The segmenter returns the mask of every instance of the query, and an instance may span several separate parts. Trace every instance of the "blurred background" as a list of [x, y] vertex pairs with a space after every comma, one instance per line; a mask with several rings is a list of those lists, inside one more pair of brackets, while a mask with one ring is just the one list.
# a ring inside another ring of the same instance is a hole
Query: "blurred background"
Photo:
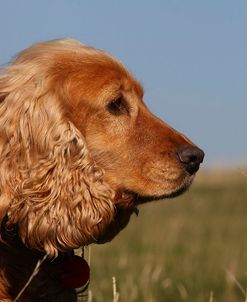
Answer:
[[120, 301], [166, 301], [171, 302], [190, 301], [245, 301], [246, 297], [247, 245], [246, 241], [247, 157], [246, 121], [247, 105], [247, 0], [210, 0], [206, 1], [194, 0], [141, 0], [131, 1], [103, 0], [44, 0], [40, 1], [22, 0], [0, 1], [0, 64], [5, 64], [18, 52], [34, 43], [45, 40], [68, 37], [77, 39], [86, 44], [108, 51], [121, 60], [141, 82], [145, 89], [145, 101], [154, 113], [187, 136], [205, 151], [206, 155], [204, 165], [190, 191], [177, 199], [143, 206], [139, 219], [133, 217], [131, 225], [111, 243], [101, 247], [93, 246], [91, 255], [92, 267], [92, 284], [90, 290], [92, 301], [111, 301], [112, 297], [111, 277], [116, 275]]

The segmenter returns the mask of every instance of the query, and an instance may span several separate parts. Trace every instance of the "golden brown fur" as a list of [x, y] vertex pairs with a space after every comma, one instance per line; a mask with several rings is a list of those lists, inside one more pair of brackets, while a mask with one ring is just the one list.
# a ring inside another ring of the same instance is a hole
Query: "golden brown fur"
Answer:
[[[127, 224], [131, 215], [139, 204], [147, 200], [158, 199], [178, 194], [189, 186], [194, 176], [187, 173], [176, 155], [176, 150], [182, 146], [194, 146], [189, 140], [151, 114], [142, 100], [143, 91], [140, 85], [119, 61], [104, 52], [85, 46], [74, 40], [58, 40], [37, 44], [22, 52], [0, 75], [0, 221], [2, 225], [0, 251], [0, 301], [12, 301], [26, 281], [43, 252], [52, 257], [90, 243], [110, 241]], [[74, 301], [75, 297], [74, 291], [66, 290], [57, 282], [61, 267], [58, 262], [47, 262], [20, 300], [25, 301], [51, 301]], [[56, 276], [50, 280], [48, 276]]]

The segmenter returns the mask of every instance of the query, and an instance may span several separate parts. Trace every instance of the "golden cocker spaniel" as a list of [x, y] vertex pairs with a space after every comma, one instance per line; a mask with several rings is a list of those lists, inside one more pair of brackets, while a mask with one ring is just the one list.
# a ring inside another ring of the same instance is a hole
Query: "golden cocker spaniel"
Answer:
[[81, 246], [109, 241], [129, 222], [130, 217], [137, 209], [138, 205], [148, 201], [176, 196], [188, 188], [204, 156], [203, 152], [184, 136], [154, 116], [143, 103], [143, 88], [120, 62], [107, 53], [84, 45], [74, 40], [67, 39], [46, 42], [34, 45], [20, 53], [0, 74], [0, 221], [1, 225], [0, 254], [0, 301], [13, 302], [29, 278], [38, 260], [45, 254], [49, 256], [42, 264], [38, 273], [17, 300], [23, 302], [64, 301], [69, 302], [76, 301], [75, 289], [64, 286], [60, 279], [63, 274], [63, 256]]

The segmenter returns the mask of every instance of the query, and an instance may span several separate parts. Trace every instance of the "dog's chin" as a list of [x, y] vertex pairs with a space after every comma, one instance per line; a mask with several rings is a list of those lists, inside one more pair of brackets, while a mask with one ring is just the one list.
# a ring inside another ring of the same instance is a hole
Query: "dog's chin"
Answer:
[[139, 196], [137, 200], [137, 204], [142, 204], [148, 202], [170, 198], [173, 198], [178, 196], [188, 190], [194, 179], [194, 175], [190, 176], [188, 176], [183, 179], [183, 181], [173, 188], [164, 192], [164, 193], [157, 196], [158, 195], [146, 196]]
[[142, 196], [138, 195], [135, 201], [136, 205], [139, 205], [144, 203], [151, 202], [156, 200], [160, 200], [169, 198], [173, 198], [178, 196], [182, 194], [183, 193], [188, 190], [189, 186], [190, 185], [185, 185], [187, 186], [182, 186], [175, 190], [170, 191], [170, 192], [162, 194], [163, 195], [155, 196], [157, 195], [151, 196]]
[[115, 204], [116, 206], [120, 206], [126, 208], [135, 208], [140, 205], [145, 203], [150, 202], [157, 200], [159, 200], [176, 197], [187, 191], [190, 186], [193, 182], [194, 176], [190, 176], [190, 177], [185, 178], [181, 183], [173, 187], [168, 190], [164, 190], [162, 193], [160, 190], [158, 195], [155, 191], [154, 194], [141, 194], [137, 192], [125, 188], [118, 191], [117, 192], [115, 198]]

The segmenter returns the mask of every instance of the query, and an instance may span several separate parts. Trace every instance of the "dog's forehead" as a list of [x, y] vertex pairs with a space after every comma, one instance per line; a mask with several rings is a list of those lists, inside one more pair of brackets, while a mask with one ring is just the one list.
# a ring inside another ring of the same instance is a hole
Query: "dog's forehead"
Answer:
[[91, 104], [96, 103], [99, 105], [105, 102], [115, 98], [124, 93], [134, 94], [138, 97], [135, 99], [142, 99], [143, 95], [143, 90], [141, 86], [135, 78], [120, 61], [111, 55], [103, 51], [82, 46], [75, 52], [70, 51], [56, 54], [51, 63], [51, 72], [53, 76], [51, 79], [52, 86], [61, 87], [61, 83], [64, 83], [63, 87], [66, 87], [69, 94], [69, 99], [75, 104], [88, 100]]
[[94, 75], [94, 79], [101, 83], [105, 86], [106, 85], [111, 85], [116, 87], [121, 90], [129, 92], [133, 91], [140, 97], [142, 98], [144, 93], [143, 89], [139, 82], [135, 78], [128, 70], [118, 59], [107, 53], [102, 51], [99, 51], [93, 55], [87, 62], [88, 66], [91, 71]]
[[138, 81], [133, 78], [133, 76], [130, 76], [130, 77], [123, 79], [122, 84], [120, 88], [120, 89], [125, 91], [128, 92], [133, 92], [142, 99], [144, 94], [144, 91], [142, 87]]
[[[138, 96], [138, 98], [142, 99], [144, 94], [144, 91], [141, 85], [135, 78], [124, 66], [120, 65], [115, 67], [117, 68], [111, 73], [111, 71], [107, 72], [107, 68], [103, 77], [106, 77], [105, 82], [103, 78], [104, 83], [108, 83], [104, 86], [108, 86], [112, 88], [112, 91], [116, 90], [115, 91], [119, 94], [123, 93], [124, 94], [134, 94]], [[108, 68], [111, 70], [112, 67]], [[123, 69], [124, 67], [124, 71], [123, 73]]]
[[67, 60], [63, 60], [64, 72], [65, 77], [71, 82], [73, 78], [75, 84], [84, 90], [83, 87], [88, 91], [90, 86], [90, 93], [94, 93], [101, 94], [101, 92], [106, 93], [108, 92], [112, 94], [116, 93], [127, 92], [132, 92], [138, 95], [139, 98], [142, 98], [144, 93], [141, 85], [120, 61], [110, 55], [100, 51], [92, 54], [90, 53], [85, 56], [85, 54], [77, 58], [75, 63], [75, 57], [71, 58], [67, 57]]

